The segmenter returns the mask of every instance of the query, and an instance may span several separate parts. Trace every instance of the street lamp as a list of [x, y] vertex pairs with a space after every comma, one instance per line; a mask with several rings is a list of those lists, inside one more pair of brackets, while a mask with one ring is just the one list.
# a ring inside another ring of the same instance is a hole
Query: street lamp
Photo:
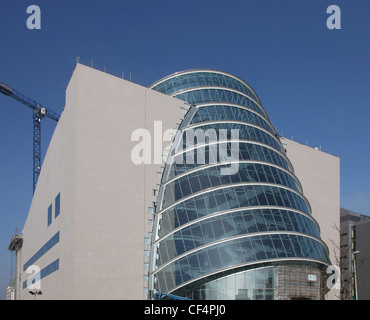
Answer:
[[354, 259], [354, 270], [355, 286], [355, 290], [356, 300], [358, 300], [358, 291], [357, 278], [356, 261], [356, 255], [361, 251], [355, 251], [354, 253], [353, 251]]
[[37, 289], [33, 290], [30, 290], [29, 292], [30, 294], [35, 296], [35, 301], [36, 299], [37, 295], [42, 295], [42, 291], [40, 290], [35, 290]]

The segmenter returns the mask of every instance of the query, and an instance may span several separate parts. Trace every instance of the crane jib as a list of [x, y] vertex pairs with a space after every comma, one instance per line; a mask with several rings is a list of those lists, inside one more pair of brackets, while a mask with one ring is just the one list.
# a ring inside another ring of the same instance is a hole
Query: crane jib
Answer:
[[2, 83], [0, 85], [0, 92], [7, 95], [11, 95], [12, 93], [12, 89], [8, 87]]
[[41, 120], [42, 118], [47, 117], [57, 122], [59, 121], [60, 115], [44, 107], [40, 104], [30, 98], [15, 90], [9, 87], [3, 83], [0, 83], [0, 92], [18, 101], [32, 109], [33, 109], [33, 193], [35, 190], [40, 172], [41, 168], [41, 130], [40, 132]]

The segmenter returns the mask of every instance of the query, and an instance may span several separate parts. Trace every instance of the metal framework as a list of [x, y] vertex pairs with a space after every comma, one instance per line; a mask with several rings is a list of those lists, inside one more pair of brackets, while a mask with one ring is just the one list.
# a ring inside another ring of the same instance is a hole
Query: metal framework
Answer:
[[47, 117], [55, 121], [59, 122], [60, 115], [49, 109], [43, 106], [37, 102], [14, 89], [0, 82], [0, 92], [18, 101], [32, 109], [33, 109], [33, 193], [35, 190], [41, 169], [41, 122], [43, 118]]
[[18, 230], [16, 230], [16, 234], [11, 237], [8, 247], [8, 249], [11, 253], [11, 265], [10, 286], [10, 296], [11, 296], [13, 292], [13, 297], [10, 297], [10, 299], [16, 299], [17, 295], [19, 291], [17, 284], [19, 285], [19, 280], [18, 259], [18, 252], [22, 247], [23, 243], [23, 239], [22, 235], [18, 234]]

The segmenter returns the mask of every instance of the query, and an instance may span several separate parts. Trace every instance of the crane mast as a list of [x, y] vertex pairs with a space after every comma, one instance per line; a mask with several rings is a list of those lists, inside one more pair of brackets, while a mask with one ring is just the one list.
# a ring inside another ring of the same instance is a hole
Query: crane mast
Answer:
[[41, 123], [43, 118], [47, 117], [57, 122], [59, 121], [60, 115], [38, 103], [37, 102], [3, 83], [0, 83], [0, 92], [18, 101], [32, 109], [33, 109], [33, 192], [34, 194], [41, 168]]

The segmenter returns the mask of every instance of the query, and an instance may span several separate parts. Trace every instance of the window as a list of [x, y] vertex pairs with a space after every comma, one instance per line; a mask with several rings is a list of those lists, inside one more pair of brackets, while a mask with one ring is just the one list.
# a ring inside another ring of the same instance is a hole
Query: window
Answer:
[[51, 204], [48, 209], [47, 220], [47, 226], [49, 227], [52, 222], [52, 204]]
[[56, 196], [55, 201], [55, 217], [56, 219], [58, 215], [59, 217], [60, 211], [60, 193]]
[[[35, 274], [31, 276], [33, 277], [32, 283], [34, 283], [35, 279], [39, 278], [40, 280], [52, 273], [58, 270], [59, 270], [59, 259], [56, 260], [41, 270], [39, 274]], [[23, 282], [23, 288], [24, 290], [27, 286], [27, 280]]]
[[50, 240], [25, 263], [23, 267], [23, 271], [25, 271], [29, 266], [33, 264], [45, 254], [58, 243], [60, 239], [60, 235], [59, 230]]

